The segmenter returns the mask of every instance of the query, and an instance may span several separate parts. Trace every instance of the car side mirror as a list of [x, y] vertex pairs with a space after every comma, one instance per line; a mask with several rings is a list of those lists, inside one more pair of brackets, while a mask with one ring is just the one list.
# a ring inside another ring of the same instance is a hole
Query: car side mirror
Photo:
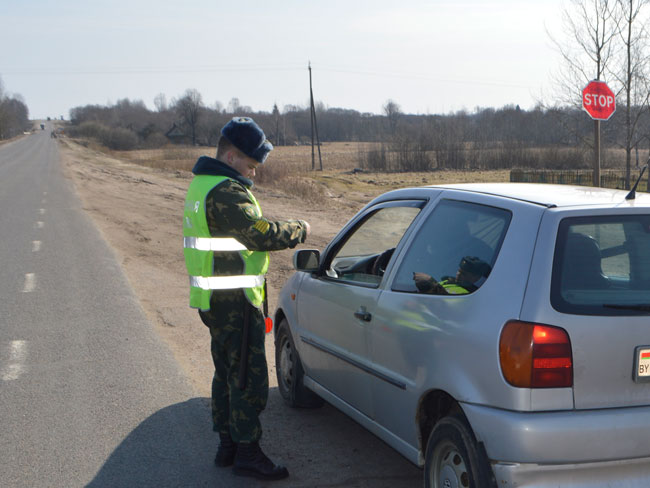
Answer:
[[308, 249], [303, 249], [295, 252], [293, 258], [293, 264], [294, 268], [298, 271], [309, 272], [317, 272], [319, 265], [320, 253], [318, 250]]

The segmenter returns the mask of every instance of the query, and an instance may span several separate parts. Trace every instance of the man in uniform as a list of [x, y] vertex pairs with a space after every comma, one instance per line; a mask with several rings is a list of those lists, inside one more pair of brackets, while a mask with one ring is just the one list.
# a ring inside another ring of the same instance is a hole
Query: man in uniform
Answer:
[[491, 270], [491, 266], [477, 257], [467, 256], [461, 259], [458, 270], [455, 277], [443, 277], [439, 283], [428, 274], [420, 272], [414, 272], [413, 277], [416, 287], [420, 293], [446, 295], [458, 295], [471, 293], [477, 290], [480, 285], [480, 281], [488, 276]]
[[263, 479], [281, 479], [289, 476], [286, 467], [275, 465], [262, 451], [259, 444], [262, 433], [259, 415], [266, 405], [268, 394], [268, 374], [265, 353], [265, 318], [261, 309], [266, 303], [264, 276], [268, 268], [269, 258], [268, 251], [292, 248], [305, 240], [310, 230], [309, 223], [299, 220], [271, 221], [264, 218], [259, 205], [250, 190], [257, 166], [263, 164], [272, 148], [263, 131], [250, 117], [235, 117], [222, 128], [216, 158], [201, 156], [192, 171], [195, 175], [188, 190], [183, 219], [185, 261], [190, 277], [190, 307], [197, 308], [204, 324], [209, 327], [211, 336], [211, 352], [215, 368], [212, 386], [212, 404], [213, 430], [219, 433], [220, 443], [215, 460], [217, 467], [232, 466], [235, 474]]

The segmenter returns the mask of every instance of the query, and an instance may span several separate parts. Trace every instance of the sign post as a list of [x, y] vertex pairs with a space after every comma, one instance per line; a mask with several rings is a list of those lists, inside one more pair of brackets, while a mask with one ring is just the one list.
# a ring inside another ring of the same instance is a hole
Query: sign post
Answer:
[[582, 91], [582, 104], [583, 108], [595, 122], [594, 127], [594, 149], [595, 151], [593, 177], [593, 186], [600, 187], [600, 120], [607, 120], [612, 116], [616, 109], [615, 95], [605, 82], [598, 80], [592, 80]]

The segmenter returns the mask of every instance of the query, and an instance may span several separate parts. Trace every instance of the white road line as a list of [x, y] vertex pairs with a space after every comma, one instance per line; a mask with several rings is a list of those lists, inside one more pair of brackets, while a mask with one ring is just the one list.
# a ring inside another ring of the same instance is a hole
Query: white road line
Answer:
[[24, 365], [27, 354], [27, 342], [23, 340], [15, 340], [10, 342], [9, 347], [9, 359], [8, 364], [0, 369], [0, 378], [4, 381], [9, 381], [16, 380], [24, 371]]
[[45, 210], [44, 208], [40, 208], [39, 210], [39, 214], [43, 215], [45, 214]]
[[35, 224], [36, 228], [43, 228], [44, 226], [44, 222], [40, 221], [37, 221]]
[[41, 241], [40, 241], [37, 240], [32, 242], [32, 252], [36, 252], [40, 251], [41, 245]]
[[34, 273], [27, 273], [25, 276], [25, 281], [23, 291], [23, 293], [27, 293], [31, 292], [35, 289], [36, 283], [36, 277]]

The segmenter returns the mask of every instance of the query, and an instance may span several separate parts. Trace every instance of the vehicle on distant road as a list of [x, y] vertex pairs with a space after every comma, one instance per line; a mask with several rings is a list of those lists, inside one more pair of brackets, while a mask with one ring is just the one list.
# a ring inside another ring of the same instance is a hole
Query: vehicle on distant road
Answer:
[[282, 288], [275, 316], [276, 367], [280, 392], [290, 406], [317, 406], [327, 400], [423, 469], [425, 487], [465, 487], [650, 486], [650, 200], [650, 196], [606, 189], [571, 186], [506, 183], [435, 186], [395, 190], [376, 198], [359, 211], [323, 251], [299, 249], [294, 256], [295, 273]]

